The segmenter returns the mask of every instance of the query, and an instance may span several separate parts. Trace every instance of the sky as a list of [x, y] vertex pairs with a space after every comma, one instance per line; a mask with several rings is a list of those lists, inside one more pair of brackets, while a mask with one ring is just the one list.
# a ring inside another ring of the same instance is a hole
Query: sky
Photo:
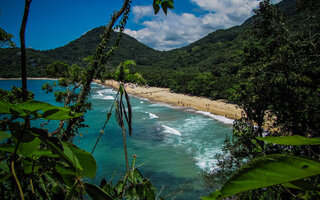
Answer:
[[[159, 50], [168, 50], [185, 46], [197, 40], [218, 29], [225, 29], [233, 26], [242, 24], [246, 19], [253, 15], [252, 10], [258, 7], [260, 0], [174, 0], [175, 4], [175, 9], [169, 10], [167, 16], [161, 11], [157, 15], [153, 15], [152, 0], [133, 0], [132, 8], [126, 28], [124, 32], [150, 47]], [[90, 30], [107, 24], [114, 10], [120, 9], [124, 0], [32, 0], [26, 31], [26, 47], [41, 50], [53, 49], [65, 45], [69, 42], [78, 38]], [[13, 41], [20, 47], [19, 34], [24, 8], [24, 0], [0, 0], [0, 27], [14, 36]], [[281, 0], [274, 0], [275, 3]]]

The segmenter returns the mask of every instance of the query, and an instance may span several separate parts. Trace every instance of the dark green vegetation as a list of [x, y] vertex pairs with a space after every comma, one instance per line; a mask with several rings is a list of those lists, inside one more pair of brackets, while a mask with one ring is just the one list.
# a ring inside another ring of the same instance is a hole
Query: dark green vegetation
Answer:
[[[50, 69], [54, 68], [56, 75], [60, 77], [58, 85], [65, 89], [55, 93], [56, 101], [63, 103], [63, 107], [54, 106], [44, 102], [34, 101], [33, 96], [27, 90], [27, 85], [23, 83], [21, 89], [13, 88], [11, 92], [0, 90], [0, 120], [0, 199], [64, 199], [68, 200], [75, 199], [83, 199], [86, 194], [95, 199], [155, 199], [155, 189], [147, 178], [146, 180], [135, 167], [135, 157], [131, 167], [129, 167], [126, 145], [126, 131], [124, 127], [126, 122], [130, 136], [132, 132], [131, 122], [132, 118], [130, 100], [122, 83], [119, 87], [118, 94], [104, 124], [96, 143], [97, 144], [114, 109], [119, 126], [122, 128], [126, 166], [127, 170], [122, 179], [115, 185], [102, 178], [100, 186], [85, 182], [84, 177], [94, 178], [97, 170], [96, 161], [92, 155], [95, 148], [89, 153], [75, 146], [72, 142], [73, 136], [81, 134], [78, 129], [85, 126], [84, 115], [91, 105], [87, 100], [90, 93], [90, 85], [95, 75], [103, 69], [102, 63], [110, 58], [117, 48], [127, 21], [132, 1], [125, 0], [121, 9], [114, 13], [102, 36], [102, 40], [99, 44], [94, 55], [88, 59], [88, 65], [81, 69], [76, 65], [71, 66], [61, 63], [54, 63], [47, 73], [53, 73]], [[20, 40], [24, 43], [24, 32], [26, 27], [31, 0], [26, 0], [23, 20], [21, 28]], [[158, 13], [160, 5], [166, 14], [168, 7], [172, 8], [172, 0], [154, 0]], [[23, 43], [21, 47], [21, 71], [26, 71], [26, 51]], [[110, 45], [111, 32], [115, 26], [119, 28], [120, 32], [115, 42]], [[59, 122], [55, 130], [51, 132], [43, 127], [55, 119]], [[126, 75], [124, 69], [126, 62], [120, 65], [118, 76], [120, 81], [125, 81]], [[53, 85], [45, 84], [42, 88], [51, 93]], [[31, 127], [33, 119], [42, 123], [40, 127]], [[22, 80], [26, 80], [26, 74], [22, 73]], [[108, 49], [107, 45], [113, 47]], [[7, 40], [0, 38], [5, 42]]]
[[[236, 74], [240, 70], [243, 54], [244, 47], [248, 44], [249, 40], [247, 32], [254, 19], [250, 18], [240, 26], [236, 26], [225, 30], [219, 30], [185, 47], [164, 52], [154, 50], [142, 44], [133, 38], [124, 34], [119, 46], [118, 50], [115, 54], [105, 65], [109, 67], [107, 72], [115, 70], [116, 66], [124, 60], [134, 60], [137, 65], [131, 69], [132, 73], [140, 73], [146, 80], [148, 85], [153, 86], [168, 87], [177, 92], [209, 97], [215, 99], [224, 98], [228, 98], [232, 92], [231, 88], [236, 82]], [[94, 54], [96, 48], [100, 40], [100, 36], [103, 32], [103, 26], [90, 31], [78, 39], [71, 42], [65, 46], [51, 50], [43, 51], [28, 49], [28, 76], [48, 76], [45, 72], [47, 65], [56, 61], [67, 62], [69, 65], [76, 64], [82, 67], [86, 66], [85, 58]], [[0, 64], [1, 68], [0, 77], [20, 77], [19, 68], [20, 64], [19, 55], [19, 49], [0, 49]], [[279, 9], [285, 13], [289, 21], [291, 31], [297, 31], [303, 28], [303, 22], [306, 17], [306, 12], [298, 12], [295, 5], [297, 0], [283, 0], [279, 5]], [[110, 38], [113, 42], [117, 37], [117, 33], [113, 33]]]
[[1, 28], [0, 29], [0, 47], [7, 47], [5, 46], [13, 47], [15, 46], [14, 42], [11, 40], [13, 36], [13, 35], [6, 32]]
[[[320, 167], [319, 157], [320, 153], [320, 103], [320, 34], [320, 2], [303, 0], [298, 1], [297, 7], [307, 13], [303, 28], [295, 32], [290, 32], [288, 26], [289, 24], [284, 15], [267, 1], [260, 2], [260, 8], [255, 11], [254, 21], [249, 33], [250, 42], [244, 50], [242, 66], [237, 75], [238, 83], [234, 87], [232, 100], [245, 110], [245, 115], [234, 123], [232, 137], [226, 139], [222, 154], [217, 156], [219, 162], [216, 169], [204, 176], [212, 188], [221, 188], [203, 199], [219, 199], [237, 194], [237, 199], [299, 199], [319, 199]], [[263, 137], [266, 135], [272, 135], [272, 137]]]

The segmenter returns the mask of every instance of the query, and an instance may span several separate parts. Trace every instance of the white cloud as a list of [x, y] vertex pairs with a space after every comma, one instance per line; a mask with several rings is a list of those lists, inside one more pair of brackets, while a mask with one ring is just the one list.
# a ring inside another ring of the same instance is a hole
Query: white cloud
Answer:
[[147, 21], [139, 22], [143, 28], [136, 30], [126, 29], [125, 32], [135, 38], [139, 41], [153, 48], [160, 50], [168, 50], [189, 44], [199, 39], [216, 30], [221, 29], [228, 28], [235, 25], [239, 25], [252, 15], [252, 10], [258, 7], [260, 0], [189, 0], [201, 9], [206, 11], [204, 15], [199, 16], [189, 13], [176, 14], [173, 10], [168, 10], [168, 15], [166, 16], [160, 11], [158, 15], [154, 15], [152, 6], [135, 6], [131, 9], [134, 16], [134, 21], [136, 23], [145, 17], [149, 17]]
[[144, 17], [149, 16], [153, 16], [154, 13], [153, 8], [152, 6], [135, 6], [132, 8], [132, 12], [134, 16], [134, 17], [133, 21], [137, 23], [140, 22], [138, 21]]
[[204, 22], [205, 20], [192, 14], [188, 13], [184, 13], [180, 15], [175, 14], [174, 12], [168, 11], [168, 15], [159, 14], [159, 16], [153, 17], [152, 20], [144, 21], [141, 25], [145, 27], [139, 30], [134, 30], [126, 29], [125, 32], [138, 40], [143, 43], [153, 48], [161, 50], [167, 50], [185, 45], [190, 43], [204, 36], [208, 33], [208, 25], [210, 25], [214, 22], [210, 21]]
[[191, 0], [191, 1], [202, 9], [207, 11], [216, 13], [220, 15], [220, 17], [227, 18], [232, 22], [233, 22], [233, 25], [242, 23], [243, 21], [252, 15], [252, 11], [253, 9], [258, 7], [260, 0]]

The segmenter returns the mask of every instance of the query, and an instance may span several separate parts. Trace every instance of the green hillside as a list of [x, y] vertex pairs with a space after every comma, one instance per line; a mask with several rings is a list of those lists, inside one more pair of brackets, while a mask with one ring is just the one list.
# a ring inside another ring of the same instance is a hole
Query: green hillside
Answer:
[[[241, 65], [243, 50], [250, 40], [249, 39], [246, 32], [254, 18], [250, 18], [240, 26], [235, 26], [228, 29], [216, 31], [209, 34], [205, 37], [185, 47], [168, 51], [158, 51], [148, 47], [135, 39], [125, 34], [116, 53], [107, 64], [112, 69], [124, 60], [131, 59], [136, 61], [137, 66], [129, 71], [141, 73], [147, 81], [150, 86], [170, 87], [175, 92], [187, 93], [200, 96], [206, 96], [214, 99], [221, 98], [226, 98], [230, 95], [228, 92], [235, 82], [235, 77]], [[100, 36], [103, 32], [104, 27], [99, 27], [89, 31], [79, 38], [62, 47], [51, 50], [43, 51], [28, 49], [28, 76], [46, 76], [45, 71], [46, 66], [56, 60], [62, 61], [71, 64], [77, 64], [81, 66], [86, 66], [82, 59], [93, 54], [100, 40]], [[0, 49], [0, 64], [1, 68], [0, 77], [20, 77], [20, 64], [19, 49]], [[292, 30], [298, 30], [303, 23], [304, 18], [304, 14], [296, 11], [296, 4], [297, 0], [284, 0], [278, 4], [279, 9], [286, 14]], [[114, 41], [118, 33], [113, 33], [112, 40]]]
[[[177, 92], [186, 93], [199, 96], [206, 96], [214, 99], [223, 98], [228, 98], [232, 87], [235, 83], [237, 73], [242, 66], [243, 52], [244, 48], [252, 41], [248, 37], [248, 31], [255, 17], [251, 17], [241, 25], [232, 27], [228, 29], [215, 31], [209, 34], [205, 37], [185, 47], [165, 52], [163, 52], [161, 57], [151, 66], [141, 66], [137, 69], [146, 79], [150, 85], [168, 87]], [[290, 25], [290, 29], [292, 33], [299, 31], [303, 26], [304, 20], [307, 18], [305, 13], [297, 11], [296, 6], [297, 0], [283, 0], [277, 5], [280, 11], [284, 13]]]
[[[43, 69], [45, 69], [47, 65], [57, 60], [65, 62], [69, 64], [77, 64], [81, 66], [85, 66], [83, 59], [94, 54], [96, 48], [100, 41], [100, 35], [104, 32], [104, 27], [98, 27], [87, 32], [86, 34], [62, 47], [57, 48], [52, 50], [40, 51], [32, 49], [27, 49], [28, 65], [28, 76], [44, 76], [46, 75]], [[153, 49], [139, 42], [135, 39], [125, 34], [124, 34], [117, 52], [111, 59], [109, 65], [111, 66], [115, 66], [125, 59], [132, 59], [139, 63], [151, 64], [158, 57], [160, 52]], [[0, 77], [20, 77], [20, 48], [7, 48], [5, 49], [0, 49], [0, 64], [1, 68]], [[118, 33], [112, 33], [112, 42], [117, 38]], [[145, 55], [149, 55], [149, 57], [145, 59]]]

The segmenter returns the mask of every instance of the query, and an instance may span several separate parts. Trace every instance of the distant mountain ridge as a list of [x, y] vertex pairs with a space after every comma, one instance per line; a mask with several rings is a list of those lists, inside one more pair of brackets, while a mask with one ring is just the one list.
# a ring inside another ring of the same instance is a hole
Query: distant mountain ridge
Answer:
[[[219, 77], [228, 74], [235, 74], [239, 69], [242, 51], [246, 37], [246, 31], [252, 22], [252, 16], [241, 25], [232, 27], [228, 29], [215, 31], [187, 46], [169, 51], [161, 51], [155, 50], [141, 43], [132, 37], [125, 34], [116, 53], [107, 64], [112, 67], [114, 67], [124, 60], [129, 59], [135, 60], [138, 66], [131, 70], [142, 73], [150, 85], [169, 87], [171, 83], [165, 80], [169, 78], [174, 78], [175, 74], [179, 72], [189, 74], [209, 72]], [[50, 50], [42, 51], [31, 49], [27, 50], [28, 76], [45, 76], [45, 70], [46, 66], [56, 60], [78, 65], [84, 66], [83, 58], [94, 54], [96, 48], [100, 41], [100, 35], [104, 32], [104, 27], [99, 27], [89, 31], [76, 40], [70, 42], [65, 46]], [[0, 66], [1, 68], [0, 77], [18, 77], [20, 73], [20, 60], [18, 47], [14, 49], [0, 49]], [[293, 28], [297, 28], [302, 24], [303, 14], [297, 12], [295, 5], [298, 0], [283, 0], [278, 5], [283, 12], [288, 15], [289, 21]], [[112, 41], [114, 41], [118, 33], [112, 33]]]
[[[44, 70], [47, 65], [57, 60], [65, 62], [69, 64], [77, 64], [81, 66], [84, 66], [83, 58], [90, 56], [94, 54], [97, 46], [101, 40], [100, 36], [104, 31], [104, 27], [102, 26], [91, 30], [77, 39], [68, 43], [67, 45], [50, 50], [41, 51], [32, 49], [27, 49], [28, 72], [29, 76], [41, 76], [45, 75]], [[132, 59], [139, 63], [144, 63], [151, 64], [153, 61], [161, 52], [155, 50], [139, 42], [131, 36], [124, 34], [117, 51], [111, 59], [109, 64], [112, 66], [116, 66], [122, 61], [126, 59]], [[12, 77], [19, 76], [20, 68], [20, 48], [7, 48], [5, 49], [0, 49], [0, 65], [2, 69], [0, 73], [0, 77]], [[113, 32], [111, 38], [111, 43], [117, 38], [118, 32]], [[144, 55], [149, 55], [152, 54], [148, 59], [144, 59]]]

